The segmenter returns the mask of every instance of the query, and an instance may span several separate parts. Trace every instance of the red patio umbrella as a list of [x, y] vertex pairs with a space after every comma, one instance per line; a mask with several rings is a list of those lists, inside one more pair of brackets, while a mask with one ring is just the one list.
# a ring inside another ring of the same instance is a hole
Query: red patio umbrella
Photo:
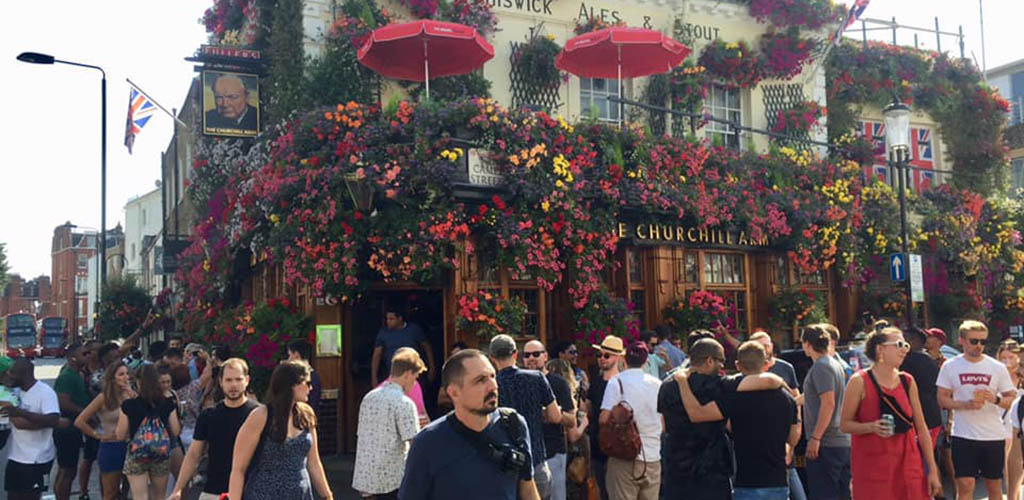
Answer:
[[455, 23], [427, 20], [387, 25], [373, 31], [371, 35], [358, 52], [358, 61], [382, 75], [390, 78], [425, 82], [427, 96], [429, 99], [429, 79], [435, 77], [465, 74], [477, 69], [494, 56], [494, 48], [472, 27]]
[[619, 97], [622, 97], [622, 77], [632, 78], [667, 72], [681, 63], [691, 51], [689, 47], [655, 30], [639, 28], [612, 27], [577, 36], [567, 41], [562, 51], [556, 56], [555, 63], [556, 67], [580, 77], [593, 78], [616, 78], [619, 82]]

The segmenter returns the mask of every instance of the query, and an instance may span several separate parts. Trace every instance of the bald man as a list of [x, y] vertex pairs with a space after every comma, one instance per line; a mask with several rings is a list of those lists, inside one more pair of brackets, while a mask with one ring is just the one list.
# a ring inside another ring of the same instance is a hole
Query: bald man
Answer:
[[249, 104], [249, 92], [242, 80], [237, 75], [223, 74], [215, 79], [212, 87], [216, 108], [206, 112], [205, 128], [212, 128], [256, 131], [258, 127], [258, 110]]

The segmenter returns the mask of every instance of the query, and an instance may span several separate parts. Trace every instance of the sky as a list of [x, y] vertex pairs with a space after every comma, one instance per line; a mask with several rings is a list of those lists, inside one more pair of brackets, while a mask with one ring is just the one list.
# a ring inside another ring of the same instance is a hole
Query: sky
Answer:
[[[129, 87], [127, 77], [168, 109], [182, 106], [195, 66], [185, 61], [207, 38], [198, 20], [212, 0], [107, 0], [88, 2], [77, 0], [3, 2], [0, 9], [0, 73], [3, 83], [0, 104], [5, 116], [0, 122], [0, 149], [4, 158], [0, 180], [0, 242], [5, 243], [10, 271], [28, 278], [51, 273], [50, 246], [54, 227], [68, 221], [85, 228], [99, 229], [100, 221], [100, 79], [98, 71], [64, 65], [45, 66], [20, 63], [15, 58], [22, 51], [44, 52], [61, 59], [102, 66], [107, 72], [107, 228], [124, 222], [124, 206], [130, 199], [153, 190], [160, 175], [160, 153], [165, 150], [173, 132], [172, 119], [161, 113], [155, 114], [136, 139], [131, 156], [123, 145]], [[978, 1], [970, 0], [873, 0], [862, 17], [884, 19], [895, 17], [900, 24], [933, 29], [936, 15], [943, 30], [954, 32], [963, 23], [968, 56], [982, 62]], [[986, 67], [990, 68], [1024, 58], [1024, 47], [1017, 42], [1024, 5], [1021, 0], [985, 0]], [[920, 33], [921, 47], [935, 49], [934, 34]], [[913, 44], [913, 32], [902, 30], [897, 40], [902, 44]], [[868, 34], [871, 39], [891, 40], [891, 30]], [[943, 49], [959, 51], [954, 38], [943, 38]]]

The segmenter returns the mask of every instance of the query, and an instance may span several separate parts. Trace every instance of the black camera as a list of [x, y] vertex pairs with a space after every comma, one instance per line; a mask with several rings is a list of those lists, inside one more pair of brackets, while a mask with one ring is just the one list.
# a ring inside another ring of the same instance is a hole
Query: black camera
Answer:
[[498, 445], [492, 444], [488, 445], [489, 454], [489, 458], [500, 466], [504, 472], [518, 472], [524, 468], [527, 464], [527, 455], [512, 445], [503, 443]]

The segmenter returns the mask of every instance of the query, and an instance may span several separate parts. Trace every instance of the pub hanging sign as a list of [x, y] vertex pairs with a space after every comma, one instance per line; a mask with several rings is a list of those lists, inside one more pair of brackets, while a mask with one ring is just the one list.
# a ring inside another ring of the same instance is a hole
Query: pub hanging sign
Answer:
[[617, 234], [620, 239], [632, 240], [636, 245], [674, 245], [717, 246], [751, 248], [764, 248], [770, 245], [768, 238], [763, 235], [757, 240], [744, 231], [724, 229], [705, 228], [689, 225], [635, 222], [622, 222], [617, 223]]

